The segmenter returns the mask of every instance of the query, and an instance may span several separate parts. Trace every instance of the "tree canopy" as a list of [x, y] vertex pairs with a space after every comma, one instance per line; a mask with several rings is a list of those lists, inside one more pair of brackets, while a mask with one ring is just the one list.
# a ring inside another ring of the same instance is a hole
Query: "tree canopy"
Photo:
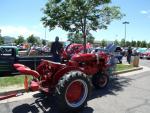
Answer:
[[34, 35], [33, 34], [31, 35], [27, 38], [27, 42], [33, 44], [31, 45], [38, 43], [38, 41]]
[[[71, 33], [73, 32], [69, 33], [67, 39], [68, 37], [68, 40], [72, 43], [83, 43], [83, 39], [82, 35], [83, 37], [82, 33]], [[91, 43], [92, 45], [94, 43], [94, 39], [95, 39], [92, 35], [91, 33], [88, 33], [86, 37], [87, 38], [87, 42]]]
[[4, 44], [4, 39], [1, 35], [0, 38], [0, 45]]
[[18, 36], [18, 39], [15, 39], [15, 43], [18, 45], [19, 44], [21, 44], [25, 42], [25, 40], [23, 36]]
[[84, 45], [86, 45], [86, 32], [90, 32], [88, 31], [93, 30], [95, 31], [99, 29], [107, 29], [108, 25], [115, 19], [121, 19], [123, 15], [120, 11], [120, 8], [116, 6], [108, 6], [108, 2], [109, 3], [112, 1], [110, 0], [49, 0], [43, 9], [44, 17], [41, 19], [45, 27], [48, 26], [51, 31], [57, 27], [59, 27], [67, 31], [72, 32], [82, 32], [84, 39]]

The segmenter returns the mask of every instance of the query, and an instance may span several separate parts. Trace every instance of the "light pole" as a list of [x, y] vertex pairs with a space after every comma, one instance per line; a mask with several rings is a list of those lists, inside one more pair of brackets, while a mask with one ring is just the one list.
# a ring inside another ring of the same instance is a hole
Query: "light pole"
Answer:
[[125, 44], [126, 42], [126, 24], [130, 24], [129, 23], [128, 21], [124, 21], [123, 23], [125, 26], [125, 35], [124, 40], [125, 38]]

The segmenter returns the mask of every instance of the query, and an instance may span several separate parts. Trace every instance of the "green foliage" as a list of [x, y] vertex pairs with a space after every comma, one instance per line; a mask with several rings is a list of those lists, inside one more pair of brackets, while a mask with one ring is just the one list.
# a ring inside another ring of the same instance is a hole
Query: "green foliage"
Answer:
[[0, 36], [0, 45], [4, 44], [4, 38]]
[[126, 46], [127, 47], [131, 46], [131, 42], [130, 41], [126, 41], [125, 47]]
[[142, 41], [140, 47], [146, 47], [147, 45], [146, 41]]
[[137, 41], [136, 46], [136, 47], [140, 47], [141, 45], [141, 41]]
[[104, 47], [107, 45], [107, 41], [103, 39], [100, 44], [103, 48]]
[[121, 39], [120, 46], [125, 47], [125, 39]]
[[33, 34], [31, 35], [27, 38], [27, 42], [33, 44], [31, 45], [36, 44], [38, 43], [38, 42], [36, 38], [36, 36], [35, 38]]
[[114, 44], [119, 45], [119, 41], [116, 39], [114, 42]]
[[42, 44], [45, 45], [46, 45], [46, 40], [42, 39]]
[[44, 17], [43, 16], [41, 20], [46, 28], [47, 25], [51, 31], [52, 30], [56, 28], [54, 27], [59, 27], [67, 31], [72, 32], [82, 32], [82, 33], [84, 37], [84, 46], [86, 43], [86, 36], [85, 34], [91, 30], [93, 30], [95, 31], [99, 29], [107, 29], [108, 25], [115, 19], [120, 19], [124, 16], [123, 15], [120, 11], [120, 8], [116, 6], [108, 6], [108, 2], [109, 3], [112, 1], [110, 0], [49, 0], [43, 9]]
[[19, 38], [14, 41], [17, 45], [20, 44], [24, 43], [25, 41], [24, 37], [23, 36], [19, 36], [17, 37]]
[[147, 48], [150, 48], [150, 42], [148, 43], [147, 44]]
[[[69, 41], [71, 41], [71, 43], [83, 43], [83, 34], [81, 33], [71, 33], [73, 32], [69, 33], [67, 38], [68, 38]], [[91, 35], [93, 34], [88, 33], [86, 37], [87, 38], [87, 42], [91, 43], [92, 45], [93, 43], [95, 38]]]
[[136, 47], [136, 41], [132, 40], [131, 43], [131, 45], [132, 47]]

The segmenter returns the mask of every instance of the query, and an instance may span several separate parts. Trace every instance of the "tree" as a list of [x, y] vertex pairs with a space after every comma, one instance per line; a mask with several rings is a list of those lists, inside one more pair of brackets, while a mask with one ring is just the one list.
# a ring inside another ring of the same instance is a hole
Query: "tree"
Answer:
[[131, 45], [132, 47], [136, 47], [136, 41], [132, 40], [131, 43]]
[[125, 38], [121, 39], [120, 45], [123, 47], [125, 47], [125, 39], [123, 39]]
[[33, 34], [31, 35], [27, 38], [27, 42], [33, 44], [31, 45], [38, 43], [37, 38], [36, 40], [36, 36], [35, 38]]
[[105, 47], [107, 45], [107, 41], [103, 39], [100, 44], [101, 44], [102, 47]]
[[0, 38], [0, 45], [4, 44], [4, 39], [1, 35]]
[[147, 45], [146, 41], [142, 41], [140, 45], [140, 47], [146, 47]]
[[[83, 38], [82, 35], [83, 37], [82, 33], [69, 33], [67, 38], [68, 38], [69, 41], [71, 41], [71, 43], [82, 43], [83, 42]], [[88, 33], [86, 37], [87, 38], [87, 42], [94, 44], [92, 43], [94, 43], [94, 39], [95, 39], [92, 35], [91, 33]]]
[[19, 38], [14, 41], [17, 45], [20, 44], [24, 43], [25, 41], [23, 36], [19, 36], [17, 37]]
[[42, 39], [42, 44], [45, 45], [46, 45], [46, 40]]
[[115, 19], [121, 19], [123, 16], [120, 11], [120, 8], [116, 6], [108, 6], [108, 2], [109, 3], [112, 1], [110, 0], [49, 0], [43, 9], [44, 17], [41, 19], [45, 27], [48, 26], [50, 30], [53, 30], [57, 26], [67, 31], [72, 32], [81, 32], [83, 36], [84, 49], [86, 53], [86, 36], [88, 31], [92, 30], [96, 31], [98, 29], [106, 29], [111, 22], [112, 21]]
[[127, 47], [131, 46], [131, 42], [130, 41], [126, 41], [126, 45], [125, 43], [126, 47]]
[[114, 42], [114, 44], [119, 45], [119, 41], [116, 39]]
[[141, 46], [141, 41], [137, 41], [137, 42], [136, 46], [139, 47]]
[[150, 42], [148, 43], [147, 44], [147, 48], [150, 48]]

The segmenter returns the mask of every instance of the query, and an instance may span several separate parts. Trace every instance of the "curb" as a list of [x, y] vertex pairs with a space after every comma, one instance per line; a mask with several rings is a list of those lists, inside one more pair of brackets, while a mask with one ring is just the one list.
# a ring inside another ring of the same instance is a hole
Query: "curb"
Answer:
[[11, 90], [11, 91], [0, 92], [0, 96], [9, 95], [9, 94], [18, 93], [24, 93], [25, 91], [25, 89], [24, 88], [20, 88], [20, 89]]
[[142, 70], [144, 68], [142, 67], [135, 67], [132, 69], [124, 70], [115, 72], [115, 73], [112, 74], [116, 75], [114, 74], [118, 75], [116, 74], [121, 74], [134, 71], [138, 70]]

